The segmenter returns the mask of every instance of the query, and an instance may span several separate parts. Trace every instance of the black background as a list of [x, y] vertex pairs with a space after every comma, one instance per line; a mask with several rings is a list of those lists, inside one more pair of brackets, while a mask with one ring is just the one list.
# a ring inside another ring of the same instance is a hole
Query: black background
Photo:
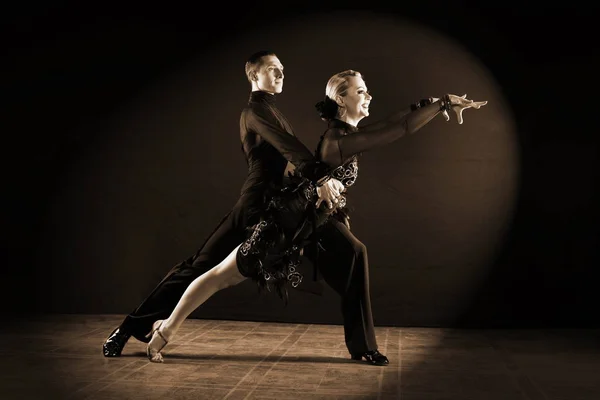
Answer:
[[[108, 265], [90, 272], [90, 265], [63, 265], [48, 248], [48, 214], [67, 177], [90, 148], [100, 148], [109, 122], [127, 103], [143, 94], [145, 89], [182, 65], [202, 59], [210, 63], [212, 52], [232, 45], [243, 32], [253, 32], [260, 24], [316, 13], [317, 7], [305, 2], [247, 5], [179, 6], [173, 2], [156, 6], [128, 3], [93, 6], [56, 1], [52, 4], [21, 3], [2, 13], [4, 67], [8, 67], [3, 74], [2, 203], [3, 242], [7, 251], [2, 271], [2, 298], [9, 315], [35, 312], [125, 313], [131, 310], [179, 258], [186, 257], [199, 238], [184, 238], [185, 245], [172, 245], [153, 266], [135, 266], [126, 274], [122, 266]], [[329, 10], [364, 9], [417, 21], [458, 41], [490, 70], [514, 116], [521, 163], [514, 219], [490, 272], [455, 321], [462, 324], [549, 326], [598, 326], [598, 284], [596, 279], [599, 262], [598, 163], [598, 57], [595, 9], [570, 2], [568, 8], [543, 6], [525, 9], [515, 2], [487, 8], [468, 2], [424, 2], [387, 6], [369, 2], [369, 6], [347, 3], [331, 6]], [[254, 305], [273, 308], [259, 314], [241, 312], [227, 301], [239, 293], [238, 303], [250, 300], [247, 293], [235, 288], [217, 298], [202, 316], [217, 317], [338, 322], [331, 308], [283, 311], [279, 304], [260, 301]], [[440, 325], [449, 322], [440, 315], [419, 320], [417, 307], [398, 319], [394, 309], [386, 309], [385, 295], [374, 300], [375, 314], [380, 323]], [[239, 183], [223, 184], [231, 189], [208, 188], [224, 207], [194, 235], [204, 236], [234, 200]], [[55, 242], [64, 252], [86, 245], [84, 239], [78, 244], [64, 240]], [[227, 176], [238, 179], [244, 168], [240, 161]], [[206, 167], [216, 164], [218, 156], [206, 157]], [[353, 36], [352, 29], [340, 33], [340, 41]], [[227, 141], [232, 153], [239, 150], [238, 143]], [[245, 98], [236, 99], [232, 108], [237, 111]], [[371, 225], [366, 221], [362, 236], [367, 236]], [[385, 282], [385, 275], [372, 279]]]

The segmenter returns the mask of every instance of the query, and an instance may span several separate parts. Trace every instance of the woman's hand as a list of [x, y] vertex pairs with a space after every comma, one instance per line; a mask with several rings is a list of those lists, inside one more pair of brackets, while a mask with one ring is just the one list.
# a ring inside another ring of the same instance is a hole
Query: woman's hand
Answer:
[[317, 191], [318, 199], [316, 203], [316, 207], [318, 208], [324, 200], [330, 210], [338, 203], [340, 195], [344, 192], [345, 188], [342, 182], [334, 178], [331, 178], [321, 186], [317, 186]]
[[[461, 124], [463, 123], [463, 117], [462, 115], [463, 111], [469, 108], [479, 109], [481, 107], [487, 104], [487, 101], [479, 101], [477, 102], [466, 98], [467, 95], [460, 96], [449, 94], [450, 101], [452, 110], [456, 113], [458, 123]], [[447, 110], [443, 110], [442, 113], [447, 121], [450, 121], [450, 117]], [[437, 98], [433, 98], [433, 102], [440, 100]]]

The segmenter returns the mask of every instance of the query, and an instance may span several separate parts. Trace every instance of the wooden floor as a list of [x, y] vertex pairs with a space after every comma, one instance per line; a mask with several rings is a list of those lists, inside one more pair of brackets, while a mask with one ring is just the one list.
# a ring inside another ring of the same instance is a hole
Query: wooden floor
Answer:
[[175, 340], [168, 346], [164, 364], [149, 363], [145, 357], [145, 345], [132, 338], [120, 358], [106, 359], [101, 353], [101, 344], [108, 334], [123, 318], [119, 315], [55, 315], [20, 321], [0, 328], [0, 399], [298, 399], [511, 400], [600, 400], [600, 330], [472, 330], [377, 327], [379, 350], [390, 358], [390, 366], [378, 367], [350, 360], [345, 348], [342, 326], [188, 319]]

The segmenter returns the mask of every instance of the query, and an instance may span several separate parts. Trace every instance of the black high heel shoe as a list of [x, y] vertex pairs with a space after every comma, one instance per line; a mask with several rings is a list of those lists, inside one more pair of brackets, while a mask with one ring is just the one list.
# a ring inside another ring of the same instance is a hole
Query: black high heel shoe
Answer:
[[352, 360], [360, 360], [363, 358], [369, 363], [373, 365], [383, 366], [389, 364], [388, 358], [377, 350], [373, 350], [360, 354], [352, 354], [351, 356]]

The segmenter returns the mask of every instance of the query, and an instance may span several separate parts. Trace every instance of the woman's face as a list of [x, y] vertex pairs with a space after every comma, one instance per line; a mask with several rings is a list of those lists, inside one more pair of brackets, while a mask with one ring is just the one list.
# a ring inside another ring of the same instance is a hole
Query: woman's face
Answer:
[[350, 76], [348, 79], [349, 86], [345, 96], [341, 97], [342, 104], [346, 109], [346, 113], [345, 117], [349, 120], [357, 122], [363, 118], [369, 116], [369, 105], [372, 97], [368, 92], [367, 86], [362, 77], [358, 76]]

